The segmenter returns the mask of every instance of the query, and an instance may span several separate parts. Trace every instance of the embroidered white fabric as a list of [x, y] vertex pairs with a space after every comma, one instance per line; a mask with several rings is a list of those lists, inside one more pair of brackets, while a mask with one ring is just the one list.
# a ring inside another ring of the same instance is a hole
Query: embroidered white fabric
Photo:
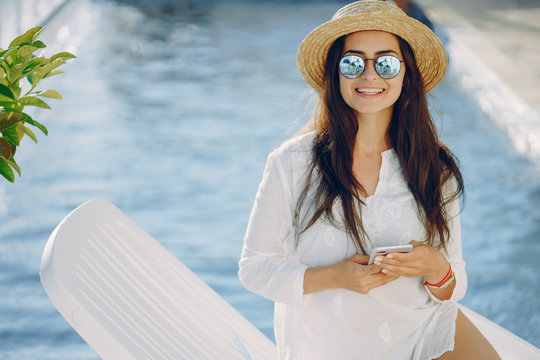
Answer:
[[[270, 154], [256, 197], [247, 229], [239, 269], [240, 280], [246, 288], [275, 302], [274, 328], [280, 359], [423, 359], [432, 359], [453, 348], [457, 307], [456, 302], [464, 296], [467, 285], [465, 266], [462, 256], [458, 201], [451, 202], [447, 209], [451, 231], [447, 253], [442, 252], [450, 262], [455, 273], [456, 285], [451, 299], [442, 301], [433, 296], [423, 284], [423, 277], [407, 278], [403, 277], [363, 294], [343, 289], [330, 290], [303, 295], [303, 279], [305, 270], [309, 267], [330, 265], [356, 253], [356, 247], [343, 230], [321, 220], [303, 233], [296, 249], [292, 221], [297, 199], [304, 186], [307, 166], [311, 155], [314, 132], [292, 138]], [[405, 181], [394, 149], [383, 152], [378, 185], [374, 194], [366, 198], [362, 214], [363, 223], [371, 241], [368, 251], [377, 246], [405, 244], [413, 240], [422, 241], [426, 233], [417, 214], [417, 207]]]

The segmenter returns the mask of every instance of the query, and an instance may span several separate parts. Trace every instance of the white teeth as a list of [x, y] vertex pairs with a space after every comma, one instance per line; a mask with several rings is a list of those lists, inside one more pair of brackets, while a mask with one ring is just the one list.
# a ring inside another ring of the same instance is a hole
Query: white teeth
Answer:
[[355, 90], [357, 91], [357, 92], [370, 95], [373, 95], [381, 93], [385, 90], [383, 89], [363, 88], [359, 88]]

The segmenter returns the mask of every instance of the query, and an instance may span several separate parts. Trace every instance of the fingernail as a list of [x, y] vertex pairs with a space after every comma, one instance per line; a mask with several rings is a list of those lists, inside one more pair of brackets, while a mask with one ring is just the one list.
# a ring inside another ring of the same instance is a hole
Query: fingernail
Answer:
[[391, 254], [389, 254], [385, 257], [392, 259], [393, 257], [393, 255]]
[[386, 269], [382, 269], [381, 272], [383, 273], [387, 273], [387, 270]]

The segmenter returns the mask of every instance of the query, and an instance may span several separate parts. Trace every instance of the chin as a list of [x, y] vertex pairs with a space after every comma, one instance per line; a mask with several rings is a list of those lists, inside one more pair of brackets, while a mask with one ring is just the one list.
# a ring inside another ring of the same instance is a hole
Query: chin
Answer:
[[376, 106], [351, 106], [351, 107], [354, 111], [356, 115], [363, 115], [361, 114], [368, 115], [376, 114], [381, 113], [379, 114], [387, 113], [388, 111], [392, 112], [393, 106], [386, 107]]

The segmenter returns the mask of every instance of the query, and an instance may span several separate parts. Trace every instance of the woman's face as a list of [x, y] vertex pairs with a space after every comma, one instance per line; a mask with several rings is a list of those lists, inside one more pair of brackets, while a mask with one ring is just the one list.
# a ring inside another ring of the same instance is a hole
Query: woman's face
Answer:
[[[363, 73], [358, 77], [354, 79], [350, 79], [339, 73], [341, 95], [346, 103], [354, 110], [357, 116], [364, 114], [391, 114], [394, 104], [399, 97], [401, 92], [405, 71], [405, 65], [401, 62], [401, 69], [397, 76], [391, 79], [384, 79], [379, 76], [375, 70], [374, 61], [369, 60], [365, 62], [365, 68]], [[403, 60], [403, 58], [397, 37], [390, 33], [382, 31], [361, 31], [347, 35], [345, 41], [342, 56], [349, 55], [358, 55], [364, 59], [375, 59], [383, 55], [391, 55], [396, 56], [399, 60]]]

